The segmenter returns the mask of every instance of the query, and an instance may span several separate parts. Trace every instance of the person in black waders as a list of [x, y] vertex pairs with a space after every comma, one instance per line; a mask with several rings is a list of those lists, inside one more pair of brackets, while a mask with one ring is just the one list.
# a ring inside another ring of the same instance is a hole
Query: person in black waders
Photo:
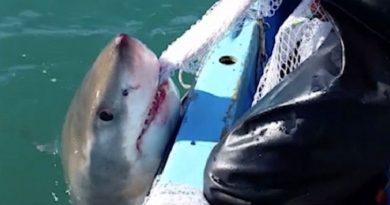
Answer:
[[[388, 169], [390, 162], [390, 0], [324, 0], [320, 3], [330, 17], [334, 27], [319, 49], [266, 95], [244, 116], [213, 150], [208, 160], [204, 175], [204, 194], [210, 205], [364, 205], [385, 204], [383, 190], [386, 186]], [[275, 122], [284, 128], [285, 132], [268, 132], [267, 129], [275, 129]], [[313, 84], [321, 91], [321, 95], [311, 95]]]

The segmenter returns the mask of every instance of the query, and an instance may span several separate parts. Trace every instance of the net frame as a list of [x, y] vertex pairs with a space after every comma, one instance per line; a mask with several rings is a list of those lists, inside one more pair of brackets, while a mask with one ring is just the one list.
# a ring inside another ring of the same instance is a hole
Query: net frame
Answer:
[[[259, 82], [256, 93], [253, 100], [253, 106], [278, 84], [290, 74], [296, 70], [299, 66], [319, 48], [332, 29], [333, 27], [329, 20], [328, 16], [321, 6], [319, 0], [303, 0], [299, 5], [280, 27], [278, 32], [275, 37], [275, 44], [272, 53], [265, 66], [263, 74]], [[265, 15], [273, 15], [276, 11], [271, 10]], [[276, 5], [280, 6], [280, 4], [270, 3], [269, 5]], [[273, 0], [279, 3], [281, 3], [280, 0]], [[266, 16], [258, 16], [262, 18]], [[272, 7], [276, 8], [277, 6]]]

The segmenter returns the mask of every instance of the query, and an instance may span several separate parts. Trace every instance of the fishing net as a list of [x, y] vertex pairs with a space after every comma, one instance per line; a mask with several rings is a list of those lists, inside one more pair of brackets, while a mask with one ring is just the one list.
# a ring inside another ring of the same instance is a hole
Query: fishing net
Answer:
[[172, 43], [162, 53], [159, 59], [161, 67], [161, 78], [163, 79], [168, 77], [178, 69], [187, 73], [198, 74], [202, 64], [210, 50], [220, 39], [224, 37], [227, 32], [236, 29], [240, 24], [244, 18], [250, 15], [251, 7], [256, 0], [219, 0], [203, 15], [201, 19], [191, 26], [191, 27]]
[[[234, 0], [219, 0], [207, 11], [203, 17], [179, 38], [169, 46], [167, 50], [163, 52], [160, 58], [160, 61], [162, 65], [162, 75], [172, 72], [177, 69], [178, 71], [178, 80], [181, 86], [185, 89], [190, 89], [193, 84], [184, 82], [183, 77], [184, 74], [194, 74], [196, 77], [199, 73], [201, 68], [200, 64], [204, 63], [205, 58], [207, 53], [215, 44], [222, 37], [229, 31], [240, 28], [243, 19], [248, 18], [257, 18], [270, 17], [275, 14], [282, 2], [282, 0], [242, 0], [238, 1]], [[176, 50], [187, 51], [182, 53], [178, 54]], [[189, 43], [187, 42], [198, 42], [197, 44]], [[202, 45], [199, 48], [198, 44]], [[201, 38], [197, 39], [199, 35]], [[224, 11], [230, 11], [227, 13]], [[214, 28], [214, 30], [209, 28]]]
[[[266, 65], [258, 86], [257, 92], [254, 98], [253, 105], [276, 85], [292, 72], [298, 68], [298, 66], [317, 50], [331, 30], [332, 27], [317, 0], [303, 0], [302, 2], [283, 24], [275, 38], [276, 42], [274, 47], [273, 52]], [[156, 182], [149, 195], [145, 200], [144, 205], [208, 205], [203, 195], [203, 191], [187, 185], [159, 183], [157, 178]], [[257, 18], [270, 17], [274, 15], [282, 3], [282, 0], [259, 0], [256, 5], [257, 11]]]
[[[288, 75], [298, 68], [300, 64], [316, 51], [321, 45], [331, 30], [332, 26], [327, 16], [321, 7], [318, 0], [303, 0], [302, 2], [287, 19], [280, 28], [275, 38], [275, 44], [271, 55], [264, 69], [264, 71], [257, 88], [257, 91], [254, 97], [253, 105], [255, 105], [260, 99], [280, 82]], [[272, 0], [265, 4], [266, 1], [261, 1], [261, 6], [271, 8], [267, 10], [258, 12], [260, 15], [267, 16], [273, 15], [282, 2], [281, 0]]]
[[278, 9], [281, 4], [282, 4], [282, 0], [259, 0], [258, 2], [259, 6], [258, 4], [259, 11], [258, 9], [258, 15], [260, 18], [263, 17], [270, 17], [274, 15]]
[[204, 197], [202, 191], [188, 185], [168, 184], [157, 183], [153, 188], [151, 192], [144, 202], [144, 205], [208, 205], [208, 203]]

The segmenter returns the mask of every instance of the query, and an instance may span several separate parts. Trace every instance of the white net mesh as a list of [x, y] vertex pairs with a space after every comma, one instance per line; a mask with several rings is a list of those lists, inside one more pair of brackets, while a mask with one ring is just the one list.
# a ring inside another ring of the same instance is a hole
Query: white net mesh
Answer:
[[273, 16], [278, 9], [281, 4], [282, 4], [282, 0], [259, 0], [259, 9], [258, 13], [260, 17], [269, 17]]
[[[303, 0], [302, 2], [281, 26], [275, 38], [275, 43], [272, 55], [271, 56], [265, 67], [263, 75], [260, 80], [254, 99], [253, 104], [254, 105], [267, 93], [292, 72], [304, 61], [318, 49], [325, 39], [333, 27], [321, 7], [318, 0]], [[272, 4], [267, 4], [276, 10], [282, 1], [274, 0]], [[269, 13], [264, 14], [270, 15], [276, 12], [272, 9]]]
[[188, 73], [197, 74], [200, 68], [200, 65], [211, 48], [229, 31], [236, 28], [246, 16], [250, 15], [250, 8], [255, 0], [219, 0], [206, 12], [200, 20], [193, 25], [181, 36], [168, 46], [168, 47], [160, 56], [161, 73], [160, 74], [163, 79], [170, 77], [172, 73], [178, 69]]
[[[276, 42], [271, 56], [264, 70], [264, 74], [260, 80], [253, 104], [255, 103], [288, 75], [292, 72], [306, 59], [317, 50], [331, 30], [332, 26], [320, 6], [317, 0], [303, 0], [290, 17], [284, 22], [275, 38]], [[202, 190], [197, 189], [188, 185], [174, 184], [168, 184], [160, 183], [157, 177], [153, 187], [150, 192], [143, 205], [209, 205], [204, 197]], [[258, 0], [258, 18], [273, 16], [281, 4], [283, 0]]]
[[202, 191], [187, 185], [165, 184], [157, 183], [152, 189], [150, 194], [145, 200], [144, 205], [208, 205], [208, 203], [204, 197]]
[[[170, 77], [176, 69], [179, 70], [178, 75], [178, 80], [181, 86], [185, 89], [190, 89], [192, 85], [184, 82], [183, 77], [184, 73], [189, 73], [197, 75], [205, 57], [207, 52], [220, 38], [224, 33], [229, 31], [228, 27], [233, 27], [235, 29], [236, 24], [240, 24], [244, 17], [253, 17], [257, 14], [256, 18], [270, 17], [274, 15], [279, 7], [282, 3], [282, 0], [242, 0], [238, 1], [234, 0], [219, 0], [204, 14], [205, 15], [180, 37], [170, 45], [161, 55], [160, 60], [162, 67], [161, 74], [161, 78]], [[197, 44], [189, 43], [190, 42], [198, 42]], [[231, 8], [235, 8], [232, 12]], [[225, 11], [229, 11], [228, 15]]]

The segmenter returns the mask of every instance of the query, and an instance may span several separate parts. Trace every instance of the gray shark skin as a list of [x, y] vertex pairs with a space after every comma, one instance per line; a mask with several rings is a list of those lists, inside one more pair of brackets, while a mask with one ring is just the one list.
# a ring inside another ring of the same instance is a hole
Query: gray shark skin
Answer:
[[62, 134], [62, 159], [66, 179], [70, 186], [72, 202], [76, 205], [137, 205], [142, 203], [151, 186], [166, 146], [175, 129], [179, 116], [180, 102], [176, 88], [170, 80], [159, 82], [160, 64], [155, 54], [139, 41], [124, 34], [119, 34], [103, 49], [83, 81], [81, 86], [74, 97], [66, 116]]

